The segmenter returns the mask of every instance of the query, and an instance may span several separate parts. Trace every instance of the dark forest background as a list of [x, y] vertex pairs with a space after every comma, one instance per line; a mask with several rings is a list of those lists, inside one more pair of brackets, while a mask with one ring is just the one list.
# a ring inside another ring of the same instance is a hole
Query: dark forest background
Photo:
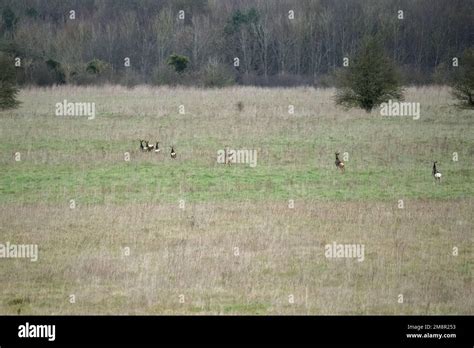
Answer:
[[[329, 86], [334, 84], [334, 72], [342, 66], [344, 57], [352, 58], [365, 36], [376, 36], [382, 44], [386, 54], [396, 63], [405, 84], [448, 83], [453, 57], [461, 57], [465, 49], [474, 46], [474, 0], [271, 0], [265, 1], [233, 0], [0, 0], [0, 50], [12, 57], [21, 59], [17, 72], [17, 83], [23, 84], [49, 85], [59, 83], [82, 84], [118, 83], [128, 85], [143, 84], [180, 84], [218, 86], [234, 84], [276, 86], [314, 85]], [[178, 72], [168, 63], [172, 54], [186, 57], [188, 61], [185, 70]], [[125, 66], [125, 57], [130, 58], [130, 66]], [[235, 57], [239, 58], [239, 67], [234, 66]], [[403, 19], [399, 19], [399, 10], [403, 10]], [[294, 19], [289, 19], [290, 11], [294, 11]], [[74, 11], [75, 19], [71, 19], [70, 11]]]

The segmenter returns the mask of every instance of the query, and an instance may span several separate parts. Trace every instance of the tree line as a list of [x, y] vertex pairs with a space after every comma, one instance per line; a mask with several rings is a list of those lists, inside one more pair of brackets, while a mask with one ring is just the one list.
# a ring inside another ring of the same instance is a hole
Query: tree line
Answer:
[[233, 84], [275, 86], [313, 85], [322, 86], [335, 85], [336, 70], [344, 67], [345, 58], [350, 63], [366, 36], [377, 37], [387, 57], [395, 63], [404, 84], [448, 83], [455, 68], [454, 59], [459, 59], [466, 49], [473, 46], [474, 13], [472, 0], [189, 0], [3, 0], [0, 6], [0, 50], [16, 61], [16, 79], [18, 84], [48, 85], [61, 83], [76, 84], [98, 84], [106, 82], [133, 85], [142, 83], [199, 85], [212, 87]]

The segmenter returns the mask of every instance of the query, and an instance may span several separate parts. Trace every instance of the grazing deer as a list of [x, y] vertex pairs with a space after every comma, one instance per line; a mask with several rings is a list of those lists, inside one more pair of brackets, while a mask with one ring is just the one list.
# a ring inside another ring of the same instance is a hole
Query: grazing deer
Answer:
[[336, 167], [340, 169], [342, 174], [343, 172], [344, 174], [345, 168], [344, 162], [342, 162], [339, 158], [339, 152], [336, 152], [335, 155], [335, 159], [336, 157], [335, 163]]
[[155, 149], [154, 148], [155, 153], [157, 153], [161, 151], [161, 149], [159, 147], [159, 142], [156, 142]]
[[441, 180], [442, 175], [437, 169], [436, 165], [437, 161], [436, 160], [433, 164], [432, 174], [435, 180], [436, 181], [440, 182]]
[[139, 140], [140, 142], [140, 148], [143, 152], [144, 151], [146, 150], [148, 145], [147, 146], [147, 141], [145, 140]]
[[170, 154], [172, 159], [176, 159], [176, 153], [173, 146], [172, 148], [171, 146], [171, 150]]

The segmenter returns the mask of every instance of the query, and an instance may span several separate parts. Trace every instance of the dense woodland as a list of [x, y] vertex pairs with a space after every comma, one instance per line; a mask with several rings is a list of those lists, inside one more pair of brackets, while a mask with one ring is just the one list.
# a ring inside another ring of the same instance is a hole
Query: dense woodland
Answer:
[[[405, 84], [446, 83], [451, 75], [453, 57], [461, 57], [466, 49], [474, 45], [474, 0], [181, 0], [0, 0], [0, 49], [13, 58], [20, 58], [17, 68], [17, 83], [47, 85], [56, 83], [93, 84], [108, 82], [132, 85], [141, 83], [160, 84], [188, 84], [210, 86], [220, 86], [233, 83], [271, 86], [316, 85], [333, 85], [333, 72], [342, 67], [344, 57], [353, 58], [364, 36], [376, 37], [382, 44], [387, 56], [393, 60], [398, 68]], [[169, 64], [172, 54], [187, 57], [185, 68], [178, 71]]]

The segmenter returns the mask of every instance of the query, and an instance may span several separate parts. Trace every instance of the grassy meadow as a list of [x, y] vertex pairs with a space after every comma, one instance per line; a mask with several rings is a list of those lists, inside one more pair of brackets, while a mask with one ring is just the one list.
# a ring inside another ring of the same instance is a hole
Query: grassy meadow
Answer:
[[[456, 108], [447, 87], [406, 88], [405, 101], [421, 103], [421, 117], [381, 117], [378, 109], [371, 113], [335, 107], [333, 100], [334, 89], [292, 88], [267, 89], [248, 87], [216, 89], [134, 87], [80, 87], [24, 88], [18, 98], [23, 102], [17, 110], [0, 112], [0, 243], [38, 244], [40, 257], [36, 263], [26, 259], [0, 259], [0, 314], [25, 314], [472, 314], [474, 308], [472, 288], [474, 204], [474, 112]], [[327, 259], [323, 247], [333, 242], [365, 245], [365, 261], [353, 259]], [[257, 150], [257, 165], [235, 164], [230, 166], [217, 163], [217, 151], [225, 148]], [[95, 102], [96, 118], [55, 115], [55, 103], [68, 102]], [[161, 153], [141, 152], [138, 139], [160, 141]], [[346, 172], [342, 175], [334, 165], [334, 152], [346, 153]], [[443, 176], [441, 184], [435, 184], [430, 170], [435, 159]], [[170, 159], [170, 145], [175, 147], [177, 159]], [[287, 112], [294, 105], [294, 114]]]

